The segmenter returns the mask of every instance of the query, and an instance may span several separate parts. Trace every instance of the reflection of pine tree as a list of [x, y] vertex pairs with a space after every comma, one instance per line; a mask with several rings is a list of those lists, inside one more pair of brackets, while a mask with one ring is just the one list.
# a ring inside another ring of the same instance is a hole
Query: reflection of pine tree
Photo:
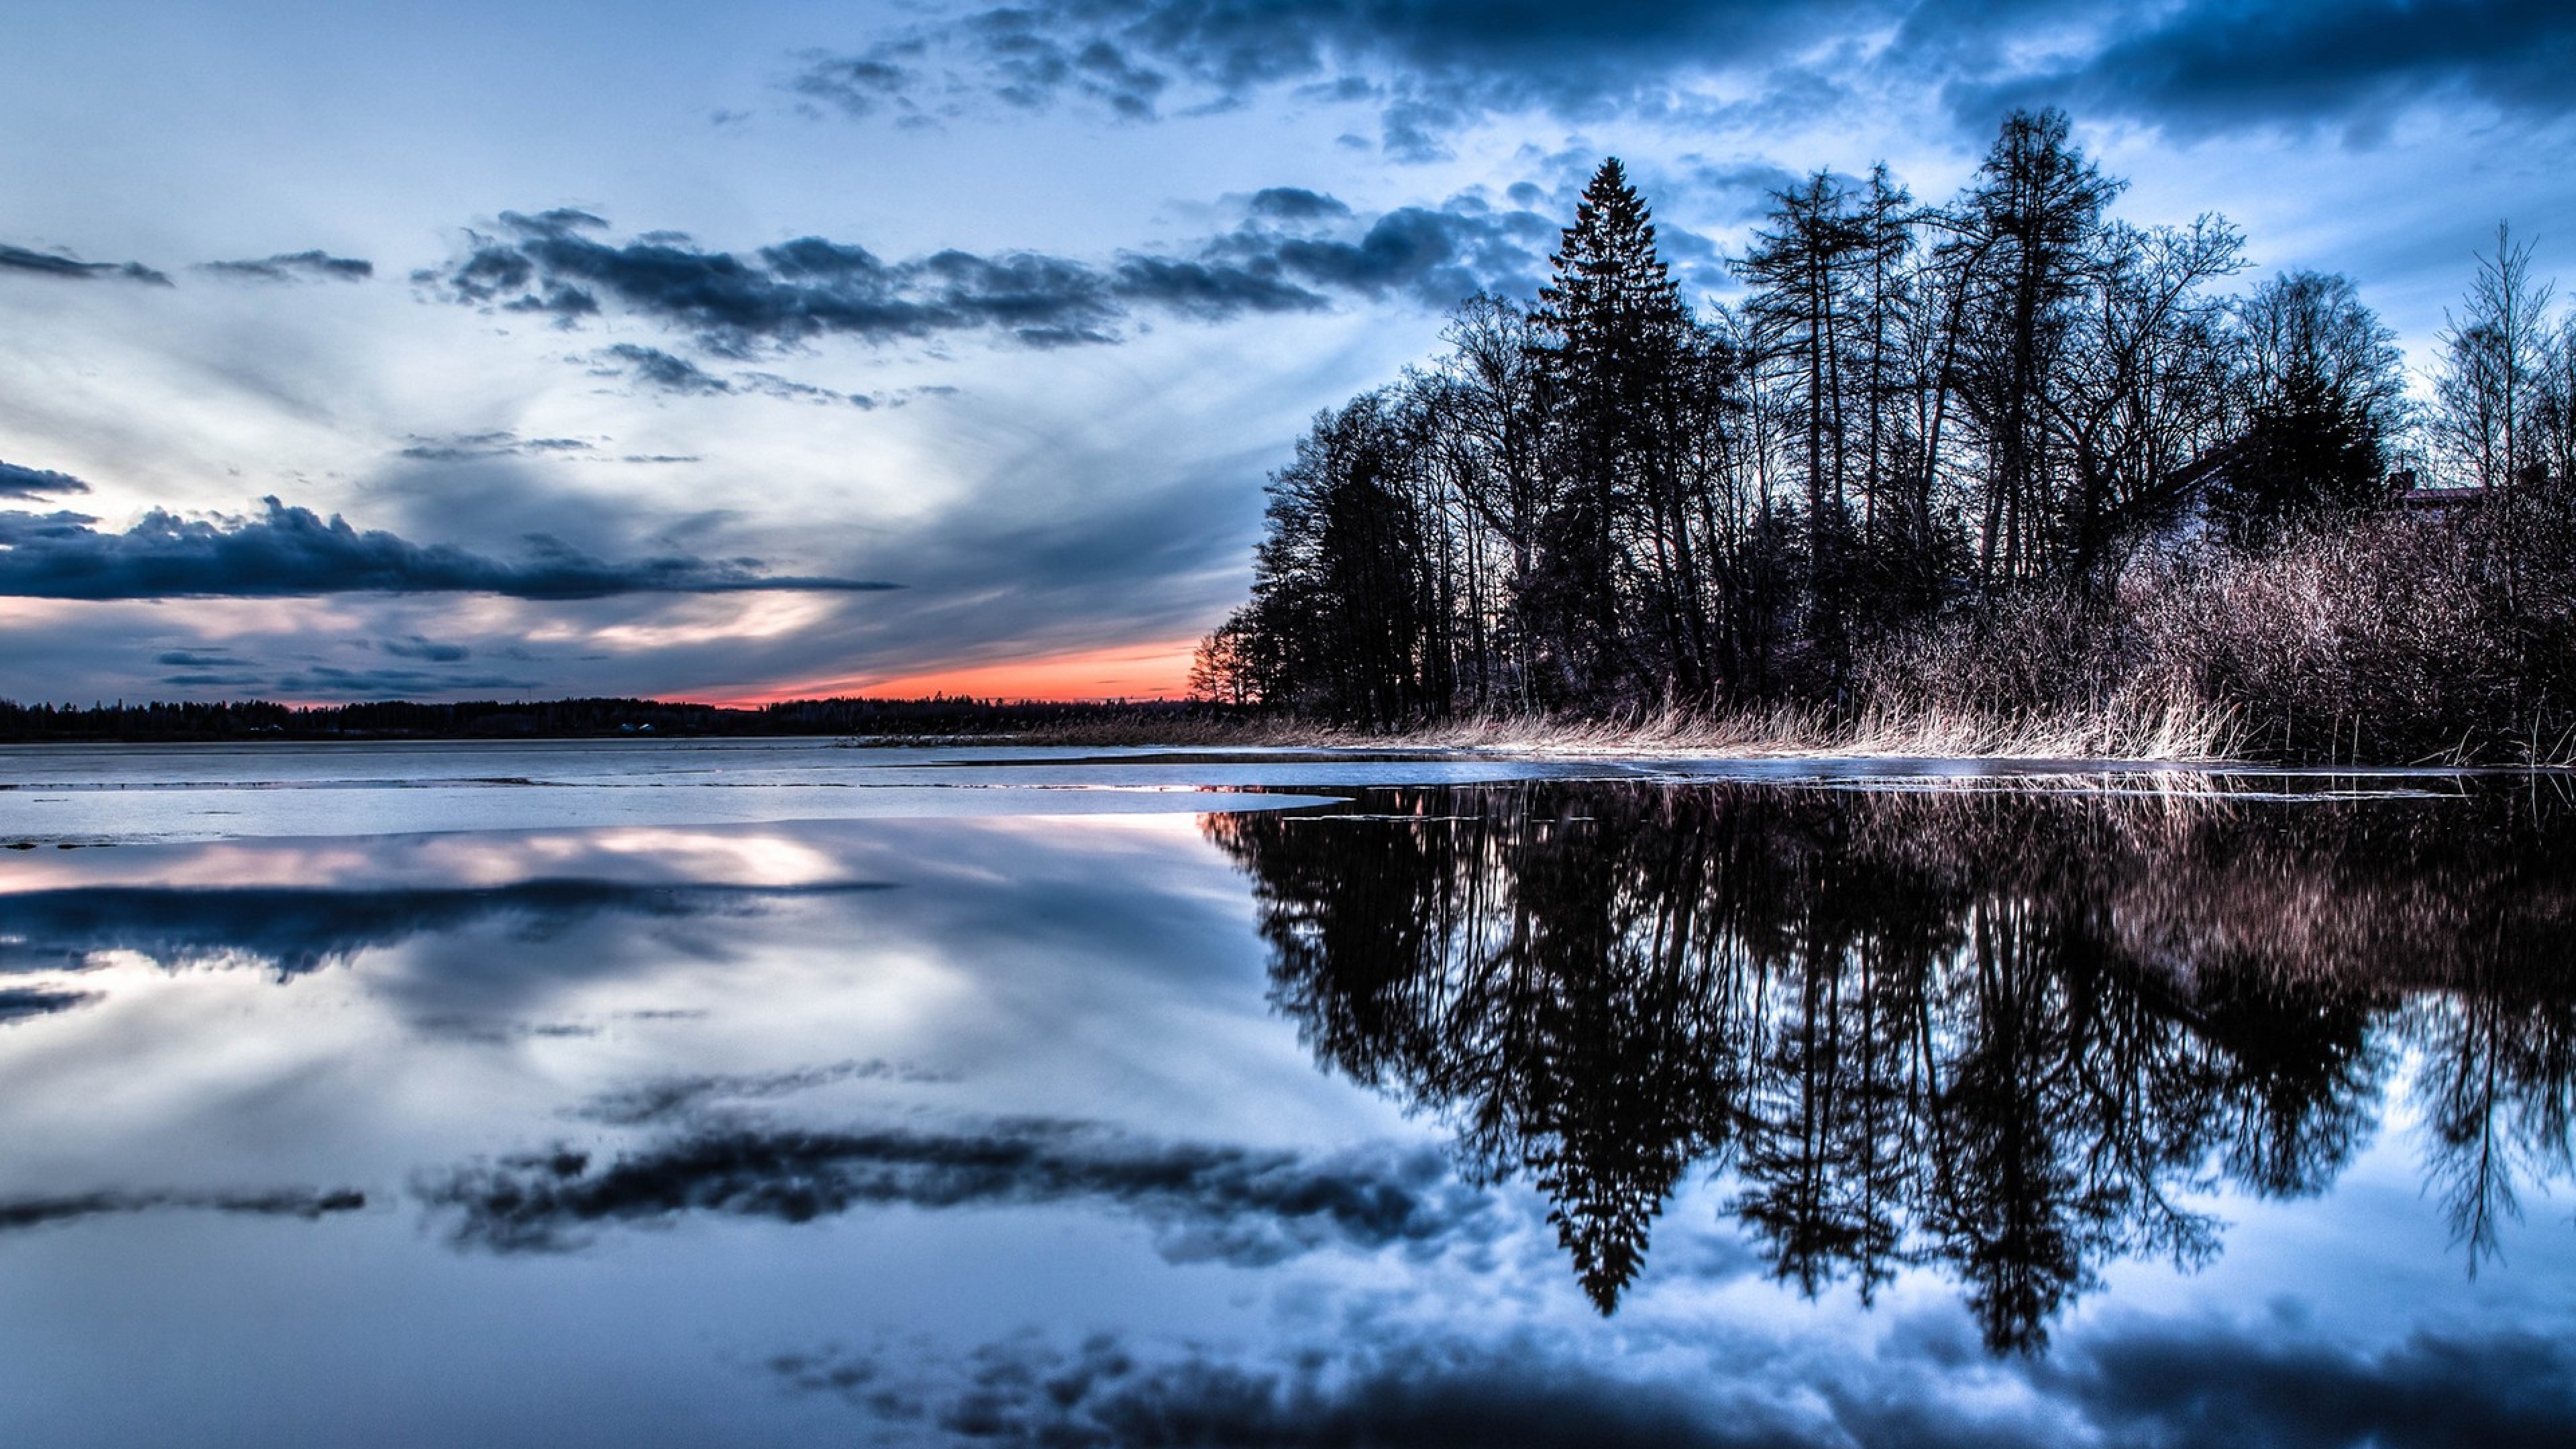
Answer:
[[[2302, 806], [2295, 831], [2158, 802], [1992, 795], [1877, 796], [1766, 788], [1530, 784], [1366, 792], [1366, 816], [1218, 815], [1207, 828], [1254, 876], [1273, 956], [1273, 997], [1323, 1061], [1444, 1117], [1483, 1172], [1535, 1180], [1585, 1293], [1606, 1313], [1641, 1273], [1654, 1221], [1686, 1172], [1734, 1170], [1737, 1216], [1806, 1293], [1850, 1272], [1864, 1298], [1909, 1262], [1955, 1274], [1997, 1351], [2038, 1349], [2052, 1320], [2116, 1257], [2153, 1254], [2192, 1266], [2216, 1251], [2213, 1225], [2188, 1199], [2223, 1180], [2271, 1196], [2316, 1191], [2369, 1133], [2391, 1056], [2383, 1024], [2403, 990], [2445, 989], [2404, 1009], [2436, 1127], [2435, 1173], [2480, 1252], [2519, 1175], [2567, 1176], [2576, 1084], [2576, 829], [2482, 817], [2436, 833], [2363, 807]], [[2464, 950], [2495, 967], [2464, 972]]]

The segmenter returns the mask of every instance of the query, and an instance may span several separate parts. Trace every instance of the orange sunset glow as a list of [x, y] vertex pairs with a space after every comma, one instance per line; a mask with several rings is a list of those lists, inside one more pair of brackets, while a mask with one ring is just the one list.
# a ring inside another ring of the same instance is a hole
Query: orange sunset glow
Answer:
[[1179, 639], [895, 676], [854, 675], [719, 702], [747, 708], [779, 701], [854, 694], [883, 698], [918, 698], [935, 695], [1055, 702], [1166, 699], [1184, 696], [1196, 639]]

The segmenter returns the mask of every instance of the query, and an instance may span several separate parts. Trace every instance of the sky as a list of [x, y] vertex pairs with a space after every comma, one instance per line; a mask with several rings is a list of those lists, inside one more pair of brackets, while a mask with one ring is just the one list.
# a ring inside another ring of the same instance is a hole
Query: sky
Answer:
[[0, 1], [10, 104], [0, 116], [0, 697], [28, 701], [646, 696], [728, 703], [855, 693], [1139, 698], [1180, 691], [1191, 645], [1245, 593], [1263, 488], [1311, 416], [1433, 354], [1449, 307], [1479, 289], [1527, 296], [1592, 170], [1618, 154], [1655, 211], [1664, 252], [1693, 302], [1720, 301], [1771, 192], [1820, 167], [1852, 175], [1881, 160], [1927, 202], [1956, 192], [2013, 106], [2064, 106], [2081, 145], [2130, 185], [2114, 212], [2149, 226], [2219, 211], [2245, 231], [2254, 280], [2297, 267], [2349, 274], [2422, 371], [2500, 220], [2533, 245], [2540, 274], [2576, 272], [2576, 8], [2447, 0], [1651, 3], [1640, 0], [1261, 0], [377, 6]]

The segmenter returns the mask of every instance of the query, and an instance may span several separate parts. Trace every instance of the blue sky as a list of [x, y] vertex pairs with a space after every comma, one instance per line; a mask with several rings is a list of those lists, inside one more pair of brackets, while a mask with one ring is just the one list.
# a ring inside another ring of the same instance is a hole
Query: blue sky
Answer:
[[816, 4], [366, 7], [274, 3], [41, 5], [8, 3], [10, 96], [0, 152], [0, 696], [31, 699], [487, 697], [612, 693], [729, 700], [966, 680], [981, 692], [1152, 693], [1244, 587], [1263, 481], [1310, 415], [1431, 351], [1448, 305], [1476, 286], [1524, 292], [1602, 155], [1628, 161], [1691, 295], [1716, 298], [1769, 189], [1819, 166], [1853, 173], [1882, 158], [1927, 201], [1955, 190], [2013, 104], [2063, 104], [2141, 223], [2222, 211], [2246, 231], [2257, 276], [2301, 265], [2351, 274], [2420, 367], [2498, 219], [2535, 241], [2544, 274], [2576, 255], [2574, 15], [2517, 4], [1545, 4], [1456, 0], [1084, 0], [1060, 5]]

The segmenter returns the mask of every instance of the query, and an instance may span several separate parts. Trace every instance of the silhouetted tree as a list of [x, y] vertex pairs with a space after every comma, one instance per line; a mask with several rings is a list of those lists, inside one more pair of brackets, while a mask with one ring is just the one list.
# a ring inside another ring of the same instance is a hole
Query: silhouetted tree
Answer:
[[2286, 529], [2314, 526], [2378, 507], [2388, 497], [2384, 477], [2389, 434], [2405, 416], [2403, 366], [2391, 332], [2360, 300], [2349, 278], [2305, 271], [2276, 275], [2235, 306], [2232, 321], [2239, 354], [2234, 385], [2245, 400], [2245, 419], [2234, 456], [2211, 490], [2210, 515], [2228, 542], [2247, 548], [2265, 548]]

